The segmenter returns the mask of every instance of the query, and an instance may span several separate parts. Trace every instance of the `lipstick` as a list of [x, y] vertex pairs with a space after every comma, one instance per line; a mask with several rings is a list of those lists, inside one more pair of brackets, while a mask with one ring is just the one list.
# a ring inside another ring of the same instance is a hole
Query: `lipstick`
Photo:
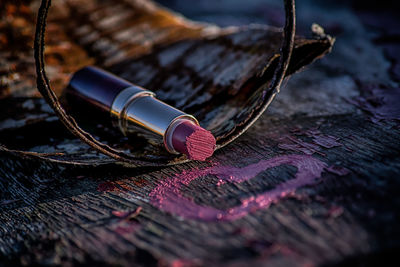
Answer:
[[189, 159], [198, 160], [204, 160], [212, 155], [215, 149], [216, 143], [214, 136], [208, 131], [201, 127], [195, 117], [185, 113], [159, 100], [155, 97], [155, 93], [133, 84], [104, 70], [92, 66], [88, 66], [81, 69], [73, 75], [66, 90], [67, 99], [73, 103], [84, 103], [79, 105], [79, 109], [93, 107], [99, 112], [93, 114], [95, 118], [98, 116], [105, 116], [111, 119], [124, 135], [128, 135], [135, 131], [145, 131], [153, 133], [163, 139], [164, 146], [168, 152], [176, 154], [181, 153], [185, 154]]

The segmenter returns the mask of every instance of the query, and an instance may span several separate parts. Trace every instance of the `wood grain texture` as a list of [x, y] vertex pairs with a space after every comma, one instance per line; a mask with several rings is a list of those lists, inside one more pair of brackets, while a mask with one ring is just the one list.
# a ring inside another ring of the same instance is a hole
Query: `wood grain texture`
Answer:
[[[22, 112], [0, 113], [1, 124], [0, 141], [6, 140], [9, 147], [51, 153], [82, 153], [82, 165], [73, 166], [56, 162], [38, 161], [35, 155], [21, 157], [17, 154], [0, 152], [0, 265], [32, 264], [158, 266], [328, 266], [332, 265], [371, 266], [398, 264], [397, 253], [400, 247], [400, 233], [397, 227], [400, 223], [399, 174], [400, 129], [399, 124], [399, 92], [396, 55], [399, 45], [395, 38], [397, 24], [383, 24], [382, 15], [373, 4], [360, 6], [356, 0], [351, 6], [339, 6], [337, 2], [304, 1], [298, 10], [300, 34], [316, 21], [339, 37], [332, 54], [292, 77], [264, 115], [244, 134], [234, 142], [218, 151], [209, 161], [203, 163], [193, 162], [162, 168], [124, 168], [105, 158], [102, 164], [88, 166], [101, 156], [88, 150], [76, 151], [84, 146], [66, 132], [43, 100], [25, 96], [0, 99], [3, 110], [17, 109]], [[285, 164], [269, 167], [242, 183], [216, 174], [199, 175], [171, 195], [159, 193], [167, 202], [179, 194], [187, 200], [177, 202], [174, 210], [169, 211], [150, 197], [156, 188], [175, 188], [171, 180], [209, 168], [254, 166], [260, 162], [295, 157], [303, 162], [314, 162], [316, 166]], [[295, 191], [273, 197], [275, 203], [247, 210], [245, 204], [269, 192], [279, 191], [283, 184], [294, 180], [302, 171], [318, 177], [303, 184], [293, 182]], [[210, 208], [228, 212], [239, 207], [247, 212], [243, 217], [232, 220], [204, 221], [200, 212], [191, 219], [181, 207], [195, 207], [190, 211]], [[251, 10], [229, 5], [232, 12], [257, 14], [261, 2], [254, 0]], [[185, 2], [179, 6], [190, 16], [199, 16], [200, 7]], [[58, 140], [36, 135], [44, 127], [51, 128]], [[219, 15], [209, 10], [207, 17], [218, 21]], [[18, 132], [22, 124], [32, 135]], [[262, 5], [273, 9], [276, 5], [262, 1]], [[126, 71], [122, 62], [114, 71]], [[390, 18], [390, 12], [386, 11], [384, 17]], [[228, 6], [228, 0], [219, 3]]]

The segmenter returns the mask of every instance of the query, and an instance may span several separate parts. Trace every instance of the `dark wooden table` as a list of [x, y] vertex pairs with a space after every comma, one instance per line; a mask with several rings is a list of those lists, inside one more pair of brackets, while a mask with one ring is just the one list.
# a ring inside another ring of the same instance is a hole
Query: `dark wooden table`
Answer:
[[[338, 37], [332, 53], [290, 78], [268, 109], [250, 129], [231, 144], [217, 151], [209, 161], [188, 163], [164, 168], [127, 168], [116, 165], [108, 158], [92, 152], [87, 155], [88, 161], [79, 165], [40, 161], [4, 152], [0, 153], [0, 266], [13, 266], [17, 264], [65, 265], [200, 266], [319, 266], [323, 265], [376, 266], [399, 266], [400, 226], [400, 87], [400, 22], [397, 18], [395, 3], [389, 1], [386, 6], [379, 6], [371, 1], [324, 1], [310, 0], [298, 2], [298, 34], [308, 34], [311, 23], [318, 22], [329, 33]], [[0, 37], [1, 47], [7, 47], [5, 36], [9, 27], [19, 27], [14, 50], [0, 50], [1, 99], [0, 143], [11, 148], [35, 151], [77, 153], [85, 145], [68, 134], [45, 103], [36, 97], [31, 41], [37, 2], [2, 14]], [[193, 19], [215, 23], [224, 26], [263, 23], [279, 26], [283, 24], [284, 13], [280, 1], [211, 1], [165, 1], [160, 2]], [[68, 73], [77, 66], [92, 63], [83, 46], [69, 43], [52, 47], [52, 38], [60, 26], [55, 23], [49, 26], [48, 51], [64, 55], [67, 48], [70, 57], [48, 57], [49, 72]], [[67, 75], [55, 75], [53, 82], [57, 90], [68, 79]], [[48, 138], [53, 135], [66, 137], [65, 143]], [[51, 126], [51, 134], [41, 138], [40, 133]], [[86, 163], [99, 158], [104, 160], [95, 166]], [[54, 17], [62, 16], [62, 9], [53, 9]], [[20, 15], [28, 19], [14, 21]], [[52, 148], [51, 143], [57, 141], [57, 148]], [[61, 61], [64, 69], [56, 69]]]

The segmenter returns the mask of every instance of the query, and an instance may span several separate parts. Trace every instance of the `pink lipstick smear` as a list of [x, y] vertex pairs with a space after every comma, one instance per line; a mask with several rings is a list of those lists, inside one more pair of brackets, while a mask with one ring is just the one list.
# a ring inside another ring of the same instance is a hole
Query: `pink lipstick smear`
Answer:
[[[279, 156], [240, 168], [229, 166], [216, 166], [200, 169], [196, 169], [188, 171], [184, 171], [176, 176], [163, 181], [150, 193], [150, 201], [152, 205], [166, 212], [189, 219], [195, 219], [205, 221], [230, 221], [238, 219], [246, 215], [251, 212], [267, 207], [281, 199], [294, 194], [297, 189], [305, 186], [315, 184], [321, 176], [322, 172], [327, 166], [325, 163], [309, 155], [286, 155], [284, 156]], [[294, 178], [278, 185], [274, 188], [256, 196], [252, 196], [241, 200], [241, 204], [227, 210], [223, 210], [207, 206], [198, 205], [191, 199], [182, 195], [180, 187], [189, 185], [195, 179], [208, 175], [215, 175], [220, 179], [219, 186], [227, 182], [240, 183], [251, 179], [261, 172], [281, 165], [288, 165], [296, 167], [297, 171]]]

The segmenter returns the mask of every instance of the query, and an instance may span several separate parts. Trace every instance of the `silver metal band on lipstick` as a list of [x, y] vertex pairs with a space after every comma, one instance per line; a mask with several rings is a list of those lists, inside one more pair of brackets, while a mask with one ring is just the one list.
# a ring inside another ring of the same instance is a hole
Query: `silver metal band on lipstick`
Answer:
[[111, 109], [111, 117], [117, 120], [120, 130], [126, 135], [129, 131], [129, 125], [137, 125], [151, 132], [162, 136], [166, 149], [171, 153], [177, 153], [172, 144], [172, 135], [177, 125], [183, 120], [189, 120], [198, 125], [199, 124], [196, 118], [177, 109], [155, 98], [155, 94], [138, 86], [132, 86], [122, 90], [114, 99]]

